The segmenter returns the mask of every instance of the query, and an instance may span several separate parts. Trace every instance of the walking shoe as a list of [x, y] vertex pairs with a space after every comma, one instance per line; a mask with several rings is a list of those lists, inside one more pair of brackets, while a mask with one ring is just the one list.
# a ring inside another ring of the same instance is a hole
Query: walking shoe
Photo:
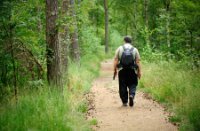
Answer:
[[129, 106], [132, 107], [133, 107], [134, 103], [133, 100], [133, 96], [130, 96], [129, 99]]
[[122, 106], [125, 107], [127, 106], [127, 103], [123, 103]]

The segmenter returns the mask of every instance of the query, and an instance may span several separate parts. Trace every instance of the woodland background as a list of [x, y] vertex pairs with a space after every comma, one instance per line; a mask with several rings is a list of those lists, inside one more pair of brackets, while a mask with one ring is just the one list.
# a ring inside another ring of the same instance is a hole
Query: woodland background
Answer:
[[117, 47], [123, 43], [123, 36], [128, 35], [132, 36], [133, 45], [138, 48], [142, 58], [143, 75], [139, 86], [141, 90], [151, 94], [153, 98], [167, 106], [167, 109], [175, 114], [169, 118], [171, 122], [177, 123], [181, 130], [198, 130], [200, 127], [200, 77], [199, 73], [200, 63], [200, 2], [196, 0], [90, 0], [0, 0], [0, 104], [0, 130], [26, 130], [30, 129], [39, 130], [90, 130], [90, 124], [97, 124], [95, 119], [89, 122], [84, 119], [85, 112], [87, 111], [87, 102], [84, 96], [90, 89], [92, 80], [97, 77], [101, 61], [107, 58], [112, 58]]

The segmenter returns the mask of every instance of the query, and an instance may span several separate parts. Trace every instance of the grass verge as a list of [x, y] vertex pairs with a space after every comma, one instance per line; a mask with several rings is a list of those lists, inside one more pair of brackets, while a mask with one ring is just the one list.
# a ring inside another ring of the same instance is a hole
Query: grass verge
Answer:
[[176, 122], [180, 124], [180, 130], [183, 131], [196, 131], [200, 129], [200, 98], [199, 100], [200, 94], [200, 75], [199, 77], [200, 72], [198, 69], [192, 70], [181, 66], [180, 64], [173, 62], [159, 61], [161, 62], [154, 63], [144, 62], [143, 65], [143, 76], [140, 82], [140, 88], [146, 92], [152, 94], [153, 98], [166, 105], [170, 111], [175, 113], [175, 115], [171, 116], [170, 119], [172, 122]]
[[[16, 131], [31, 130], [70, 131], [86, 131], [91, 130], [90, 128], [91, 122], [86, 121], [85, 116], [87, 109], [87, 102], [84, 97], [84, 93], [88, 92], [91, 86], [93, 79], [98, 75], [100, 64], [101, 59], [102, 60], [103, 56], [85, 55], [87, 56], [82, 57], [81, 61], [79, 65], [75, 63], [70, 63], [67, 80], [67, 82], [62, 93], [57, 91], [57, 90], [44, 85], [34, 90], [27, 87], [26, 90], [20, 90], [24, 91], [20, 96], [17, 104], [14, 103], [4, 104], [1, 110], [0, 115], [0, 131], [9, 130]], [[91, 123], [96, 124], [95, 121]]]

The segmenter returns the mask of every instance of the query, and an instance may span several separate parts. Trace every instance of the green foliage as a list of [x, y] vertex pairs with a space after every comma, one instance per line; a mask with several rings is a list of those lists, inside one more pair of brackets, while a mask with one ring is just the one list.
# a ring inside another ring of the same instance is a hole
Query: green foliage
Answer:
[[[187, 55], [195, 60], [190, 60], [195, 66], [199, 66], [199, 51], [200, 47], [198, 43], [199, 43], [199, 25], [197, 21], [199, 21], [200, 3], [194, 0], [191, 1], [187, 0], [180, 1], [178, 0], [171, 1], [167, 0], [159, 1], [161, 0], [148, 1], [146, 7], [145, 5], [143, 0], [129, 0], [123, 1], [117, 0], [110, 3], [110, 21], [111, 27], [119, 32], [123, 36], [128, 34], [132, 35], [136, 48], [143, 49], [147, 45], [149, 45], [152, 51], [156, 51], [163, 52], [168, 60], [172, 57], [178, 60], [182, 59]], [[148, 14], [146, 19], [144, 14]], [[184, 55], [179, 55], [181, 51]], [[147, 26], [145, 22], [147, 18], [147, 24]], [[145, 7], [147, 11], [145, 13]]]
[[[66, 13], [59, 14], [57, 26], [59, 27], [59, 34], [65, 31], [64, 25], [69, 27], [68, 33], [74, 31], [73, 23], [73, 19], [77, 17], [78, 33], [78, 37], [81, 53], [80, 63], [71, 62], [69, 55], [68, 69], [66, 81], [64, 88], [63, 98], [58, 96], [62, 96], [56, 91], [49, 90], [46, 86], [46, 81], [42, 74], [46, 74], [46, 63], [45, 24], [45, 2], [42, 0], [30, 0], [26, 1], [8, 0], [1, 0], [0, 3], [0, 89], [0, 100], [4, 103], [8, 103], [8, 107], [2, 104], [1, 109], [0, 130], [89, 130], [89, 125], [84, 119], [83, 113], [87, 111], [87, 104], [83, 98], [83, 94], [89, 91], [93, 79], [98, 76], [99, 62], [104, 58], [110, 58], [113, 54], [117, 47], [123, 43], [123, 36], [128, 35], [132, 35], [133, 39], [133, 44], [139, 49], [144, 65], [144, 76], [140, 84], [143, 89], [151, 93], [156, 99], [169, 105], [177, 115], [171, 117], [171, 121], [175, 121], [181, 122], [180, 130], [197, 130], [200, 128], [199, 121], [200, 103], [198, 99], [199, 95], [199, 80], [200, 53], [199, 38], [200, 30], [199, 26], [200, 10], [200, 2], [193, 0], [161, 0], [148, 1], [146, 8], [143, 0], [116, 0], [108, 1], [110, 30], [109, 35], [109, 47], [111, 51], [108, 55], [104, 56], [104, 12], [103, 1], [93, 0], [95, 1], [87, 0], [76, 2], [75, 8], [77, 15], [72, 18]], [[19, 91], [19, 100], [16, 107], [13, 103], [12, 97], [13, 91], [14, 65], [16, 66], [17, 84]], [[61, 44], [65, 41], [65, 45], [69, 45], [68, 37], [63, 37], [68, 40], [60, 40]], [[98, 122], [94, 119], [89, 123], [95, 126]], [[60, 13], [62, 8], [62, 0], [59, 0], [60, 7], [59, 8]], [[147, 15], [147, 24], [145, 21], [145, 12]], [[13, 50], [14, 56], [11, 55]]]
[[162, 61], [167, 59], [167, 56], [170, 54], [160, 52], [160, 51], [155, 50], [153, 51], [151, 47], [148, 45], [147, 45], [143, 47], [140, 51], [142, 59], [142, 61], [150, 62], [154, 61], [152, 62], [157, 62]]
[[170, 122], [175, 123], [180, 123], [181, 121], [181, 120], [180, 116], [177, 116], [173, 115], [175, 116], [170, 116], [169, 119]]
[[[10, 81], [7, 79], [12, 77], [13, 76], [9, 74], [6, 72], [10, 72], [10, 70], [12, 70], [11, 54], [6, 50], [7, 48], [5, 47], [6, 43], [5, 42], [9, 43], [8, 42], [8, 38], [10, 35], [9, 31], [9, 27], [11, 26], [10, 18], [11, 14], [11, 9], [12, 5], [10, 1], [6, 0], [2, 0], [0, 3], [0, 36], [0, 71], [1, 77], [0, 81], [0, 90], [4, 90], [5, 89], [1, 89], [2, 88], [10, 82]], [[3, 94], [2, 92], [1, 96]]]
[[87, 54], [90, 54], [91, 55], [95, 53], [100, 54], [101, 48], [101, 44], [100, 46], [101, 40], [101, 39], [97, 37], [95, 33], [95, 29], [92, 27], [83, 27], [81, 31], [81, 41], [82, 45], [81, 43], [82, 54], [83, 56]]
[[93, 120], [90, 120], [90, 125], [97, 125], [98, 123], [99, 122], [95, 119], [91, 119]]
[[166, 104], [170, 106], [170, 108], [174, 113], [175, 111], [175, 116], [171, 117], [171, 121], [176, 122], [180, 122], [181, 120], [181, 129], [186, 130], [198, 130], [200, 126], [199, 123], [200, 117], [199, 113], [200, 109], [200, 103], [199, 99], [200, 93], [200, 85], [199, 70], [192, 70], [188, 68], [187, 69], [183, 68], [183, 65], [173, 62], [160, 61], [160, 62], [153, 63], [147, 62], [143, 63], [143, 73], [144, 71], [143, 77], [140, 84], [142, 85], [143, 89], [144, 90], [151, 93], [155, 99]]
[[[96, 28], [90, 25], [91, 23], [88, 15], [92, 8], [88, 8], [87, 4], [95, 5], [93, 1], [85, 1], [81, 3], [81, 8], [76, 8], [81, 10], [78, 15], [79, 24], [79, 42], [81, 46], [81, 54], [82, 56], [79, 64], [70, 61], [69, 58], [67, 77], [63, 82], [66, 82], [63, 90], [63, 94], [48, 87], [45, 79], [37, 79], [38, 68], [34, 66], [32, 71], [25, 67], [30, 64], [31, 65], [33, 61], [37, 60], [42, 67], [45, 67], [45, 34], [45, 20], [44, 1], [35, 1], [33, 0], [29, 1], [21, 1], [13, 4], [12, 9], [12, 20], [7, 19], [3, 26], [8, 22], [12, 22], [16, 24], [15, 28], [13, 30], [14, 45], [18, 45], [15, 51], [16, 55], [22, 54], [23, 57], [15, 58], [16, 65], [19, 71], [18, 78], [19, 93], [18, 96], [19, 100], [16, 106], [11, 96], [13, 92], [12, 87], [8, 87], [7, 85], [3, 85], [4, 83], [0, 82], [0, 98], [5, 99], [1, 104], [0, 121], [0, 130], [90, 130], [89, 125], [84, 116], [87, 110], [87, 104], [83, 94], [88, 92], [91, 86], [92, 80], [97, 76], [100, 65], [100, 60], [104, 59], [103, 46], [100, 44], [103, 39], [96, 35]], [[13, 77], [13, 72], [10, 52], [6, 53], [4, 49], [6, 44], [1, 45], [0, 54], [2, 54], [0, 58], [1, 67], [7, 66], [2, 69], [9, 69], [9, 72], [5, 75], [7, 80]], [[58, 25], [65, 25], [64, 22], [70, 18], [59, 18]], [[97, 32], [101, 35], [103, 35], [103, 29], [99, 28], [100, 32]], [[0, 37], [0, 42], [6, 42], [1, 39], [4, 37]], [[30, 52], [34, 55], [30, 57]], [[4, 77], [0, 79], [4, 82]], [[0, 70], [1, 75], [3, 70]], [[12, 83], [8, 82], [7, 83], [12, 85]], [[5, 29], [3, 33], [7, 32]], [[24, 86], [24, 88], [20, 87]]]
[[115, 51], [117, 48], [118, 47], [124, 43], [123, 38], [119, 33], [119, 32], [113, 29], [111, 33], [110, 34], [110, 42], [109, 46], [112, 47], [110, 49], [111, 51]]
[[63, 97], [60, 97], [61, 94], [54, 90], [48, 90], [48, 88], [45, 88], [41, 90], [27, 95], [25, 95], [20, 97], [17, 105], [14, 105], [7, 107], [7, 109], [3, 111], [0, 116], [0, 130], [89, 130], [89, 127], [87, 123], [85, 123], [82, 114], [81, 114], [77, 112], [73, 109], [74, 107], [70, 105], [70, 98], [69, 96], [66, 92]]
[[79, 105], [78, 110], [79, 112], [86, 113], [88, 109], [87, 107], [87, 103], [85, 102], [83, 102]]
[[[4, 7], [0, 11], [1, 15], [0, 20], [0, 28], [2, 29], [0, 35], [0, 64], [1, 68], [0, 69], [1, 79], [0, 83], [0, 88], [5, 88], [13, 85], [14, 69], [13, 60], [17, 70], [16, 74], [18, 79], [17, 78], [17, 83], [18, 87], [23, 86], [26, 81], [37, 80], [36, 75], [37, 77], [38, 71], [38, 64], [43, 68], [45, 52], [44, 35], [44, 2], [40, 1], [41, 0], [36, 1], [30, 0], [32, 1], [15, 1], [3, 0], [0, 5]], [[13, 53], [13, 57], [12, 55], [11, 51]]]
[[[44, 87], [44, 83], [41, 81], [30, 82], [29, 84], [33, 87], [31, 88], [27, 88], [28, 92], [26, 92], [20, 96], [17, 105], [12, 105], [8, 104], [8, 107], [1, 108], [3, 110], [0, 114], [0, 130], [90, 130], [89, 123], [85, 121], [84, 117], [84, 113], [86, 113], [87, 109], [87, 104], [85, 98], [83, 98], [83, 94], [89, 91], [92, 81], [98, 74], [98, 70], [100, 66], [99, 62], [102, 58], [98, 56], [90, 55], [86, 55], [82, 57], [80, 65], [78, 65], [75, 63], [70, 63], [68, 74], [68, 79], [67, 84], [64, 88], [63, 95], [55, 89], [51, 89], [47, 87]], [[40, 88], [38, 87], [36, 91], [32, 89], [38, 86], [42, 86]]]

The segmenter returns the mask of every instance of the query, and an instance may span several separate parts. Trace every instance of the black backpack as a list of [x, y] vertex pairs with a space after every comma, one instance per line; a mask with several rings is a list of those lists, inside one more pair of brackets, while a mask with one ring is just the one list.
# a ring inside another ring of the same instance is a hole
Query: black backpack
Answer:
[[135, 60], [133, 57], [133, 52], [134, 48], [133, 47], [129, 48], [125, 48], [125, 46], [123, 46], [123, 50], [122, 55], [120, 61], [119, 65], [120, 63], [120, 65], [123, 69], [128, 68], [135, 68], [136, 67]]

